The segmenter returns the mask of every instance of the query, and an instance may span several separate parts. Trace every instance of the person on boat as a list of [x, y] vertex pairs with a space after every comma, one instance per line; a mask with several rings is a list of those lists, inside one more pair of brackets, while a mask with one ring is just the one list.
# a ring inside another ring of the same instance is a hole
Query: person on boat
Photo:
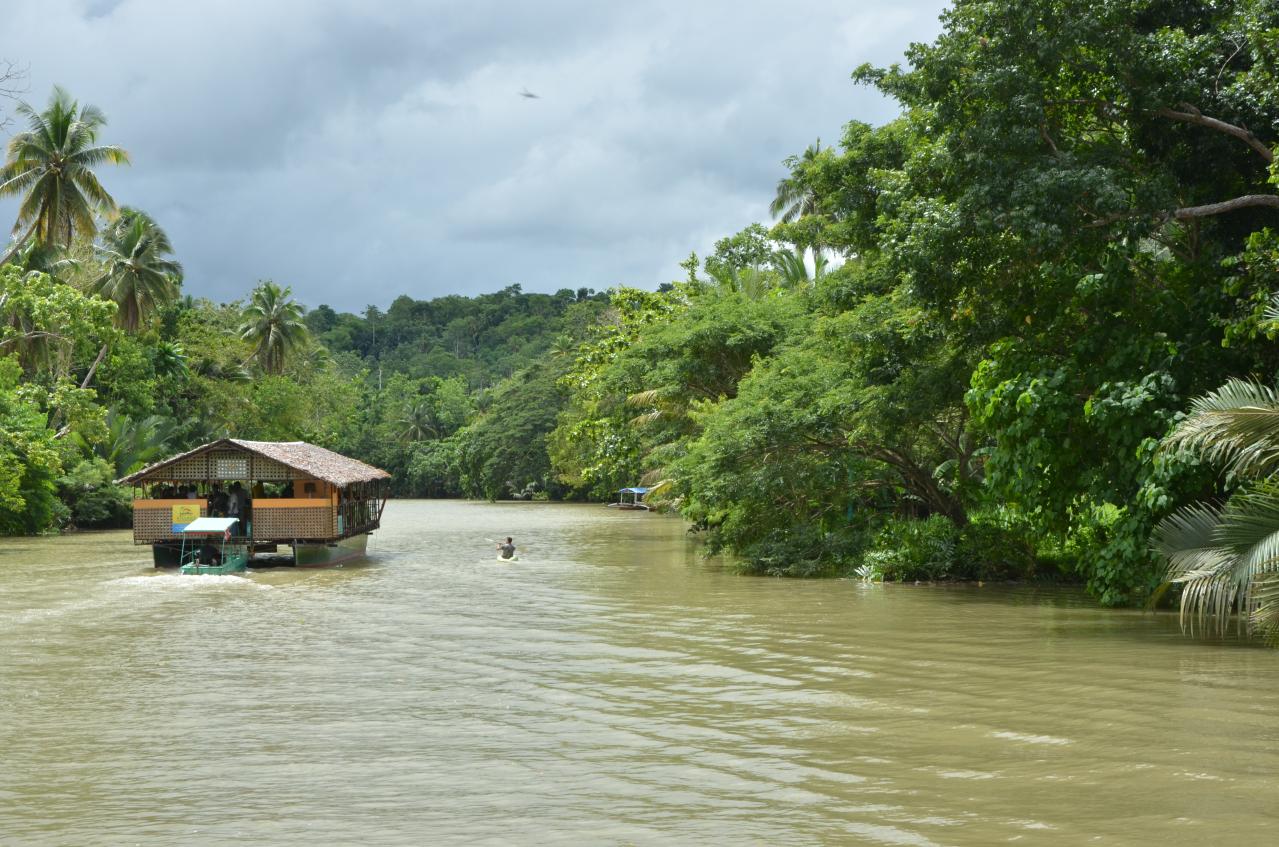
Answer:
[[208, 565], [220, 565], [222, 556], [220, 551], [217, 546], [211, 538], [206, 538], [201, 550], [201, 554], [200, 558], [202, 563]]
[[515, 556], [516, 548], [511, 537], [507, 537], [504, 543], [499, 544], [498, 548], [501, 558], [506, 559], [510, 559]]
[[210, 516], [217, 517], [224, 517], [227, 515], [228, 503], [228, 496], [219, 483], [214, 483], [209, 498], [209, 506]]
[[231, 485], [227, 500], [226, 513], [227, 517], [241, 518], [244, 511], [245, 498], [242, 486], [238, 481]]

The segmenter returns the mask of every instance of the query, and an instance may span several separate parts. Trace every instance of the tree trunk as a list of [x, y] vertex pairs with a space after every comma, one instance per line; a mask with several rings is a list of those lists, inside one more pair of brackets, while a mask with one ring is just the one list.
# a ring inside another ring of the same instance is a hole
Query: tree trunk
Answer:
[[883, 462], [893, 468], [901, 479], [904, 486], [913, 494], [917, 496], [929, 507], [930, 511], [944, 516], [958, 527], [965, 527], [968, 522], [966, 510], [957, 498], [942, 490], [928, 470], [921, 467], [906, 454], [887, 448], [879, 447], [866, 452], [867, 456]]
[[80, 386], [81, 390], [87, 388], [96, 372], [97, 368], [104, 359], [109, 350], [110, 344], [108, 343], [103, 345], [97, 357], [91, 366]]

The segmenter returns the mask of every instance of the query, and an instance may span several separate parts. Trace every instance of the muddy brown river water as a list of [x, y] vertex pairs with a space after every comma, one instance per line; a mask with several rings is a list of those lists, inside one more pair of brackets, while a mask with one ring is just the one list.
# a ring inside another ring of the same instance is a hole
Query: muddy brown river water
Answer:
[[[154, 572], [125, 532], [0, 541], [0, 845], [950, 845], [1145, 845], [1279, 843], [1279, 652], [1185, 638], [1172, 615], [1098, 610], [1075, 591], [965, 586], [865, 586], [849, 581], [790, 581], [743, 577], [701, 558], [678, 520], [588, 506], [392, 501], [365, 563], [326, 571], [267, 570], [240, 577], [186, 577]], [[499, 563], [486, 539], [510, 534], [524, 549], [517, 564]]]

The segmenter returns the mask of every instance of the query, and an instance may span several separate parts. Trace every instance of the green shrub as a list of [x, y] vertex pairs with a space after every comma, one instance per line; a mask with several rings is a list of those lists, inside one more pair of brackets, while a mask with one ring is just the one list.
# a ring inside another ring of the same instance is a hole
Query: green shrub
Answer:
[[743, 552], [743, 571], [773, 576], [802, 577], [832, 576], [841, 570], [841, 564], [856, 541], [843, 534], [827, 532], [812, 523], [772, 530], [761, 540], [750, 544]]
[[936, 515], [925, 519], [891, 518], [876, 533], [870, 549], [862, 559], [881, 574], [886, 581], [926, 581], [969, 578], [969, 574], [963, 572], [960, 554], [960, 534], [958, 528], [948, 519]]
[[127, 528], [131, 522], [131, 499], [129, 490], [113, 483], [114, 471], [110, 464], [100, 458], [84, 459], [57, 481], [58, 494], [65, 509], [61, 519], [72, 528], [84, 529], [93, 528]]
[[961, 532], [958, 554], [970, 579], [1025, 579], [1034, 576], [1040, 564], [1029, 531], [1013, 522], [1001, 511], [973, 515]]
[[962, 529], [940, 515], [922, 519], [891, 518], [879, 529], [869, 550], [861, 558], [862, 564], [888, 581], [915, 581], [1021, 579], [1033, 576], [1037, 567], [1034, 547], [1024, 529], [1011, 523], [999, 512], [976, 514]]

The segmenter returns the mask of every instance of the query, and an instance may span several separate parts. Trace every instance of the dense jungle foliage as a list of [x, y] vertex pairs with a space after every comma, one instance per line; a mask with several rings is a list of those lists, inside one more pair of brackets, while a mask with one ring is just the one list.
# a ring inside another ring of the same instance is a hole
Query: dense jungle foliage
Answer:
[[218, 304], [181, 295], [182, 273], [158, 224], [141, 212], [117, 208], [93, 173], [128, 156], [97, 141], [103, 115], [57, 91], [44, 112], [21, 106], [0, 190], [24, 198], [13, 247], [0, 274], [4, 330], [0, 376], [0, 531], [16, 533], [127, 520], [124, 496], [109, 480], [158, 456], [221, 435], [314, 441], [388, 468], [401, 495], [602, 499], [636, 482], [758, 573], [902, 579], [1075, 578], [1104, 604], [1142, 603], [1172, 578], [1199, 612], [1265, 611], [1279, 517], [1271, 444], [1279, 442], [1275, 394], [1279, 225], [1279, 6], [1260, 0], [1208, 4], [1150, 0], [959, 1], [946, 13], [938, 40], [909, 47], [904, 66], [857, 68], [852, 77], [898, 100], [902, 116], [881, 127], [850, 121], [836, 147], [817, 143], [786, 161], [772, 205], [773, 225], [754, 224], [683, 262], [683, 277], [657, 293], [627, 288], [526, 295], [516, 286], [476, 298], [396, 299], [386, 311], [303, 310], [288, 290], [263, 282], [244, 303]]

